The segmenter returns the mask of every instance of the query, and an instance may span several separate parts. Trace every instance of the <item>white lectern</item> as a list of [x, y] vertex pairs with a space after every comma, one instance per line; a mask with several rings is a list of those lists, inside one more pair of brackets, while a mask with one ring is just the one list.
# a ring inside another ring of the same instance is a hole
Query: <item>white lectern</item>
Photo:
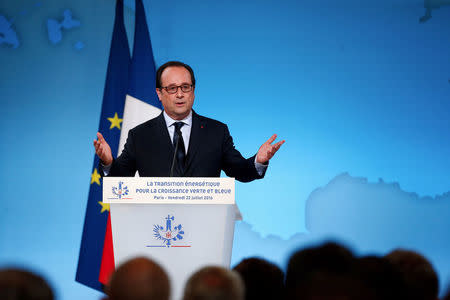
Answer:
[[175, 178], [105, 177], [103, 181], [103, 202], [110, 203], [110, 209], [115, 263], [116, 267], [126, 260], [138, 256], [146, 256], [156, 261], [165, 268], [169, 275], [171, 282], [171, 298], [175, 300], [180, 299], [186, 280], [190, 275], [201, 267], [207, 265], [220, 265], [226, 267], [230, 266], [235, 221], [241, 218], [234, 199], [234, 178]]

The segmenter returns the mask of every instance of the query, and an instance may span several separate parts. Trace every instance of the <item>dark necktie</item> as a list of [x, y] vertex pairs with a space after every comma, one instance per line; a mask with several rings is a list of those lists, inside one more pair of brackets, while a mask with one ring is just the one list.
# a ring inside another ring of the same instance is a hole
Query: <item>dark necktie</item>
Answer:
[[[176, 155], [177, 165], [178, 165], [181, 172], [181, 175], [184, 174], [184, 170], [185, 160], [186, 156], [185, 147], [181, 131], [180, 129], [185, 124], [182, 122], [176, 122], [174, 123], [175, 129], [173, 141], [174, 147], [175, 147], [177, 152]], [[178, 148], [176, 148], [177, 142], [178, 140]]]

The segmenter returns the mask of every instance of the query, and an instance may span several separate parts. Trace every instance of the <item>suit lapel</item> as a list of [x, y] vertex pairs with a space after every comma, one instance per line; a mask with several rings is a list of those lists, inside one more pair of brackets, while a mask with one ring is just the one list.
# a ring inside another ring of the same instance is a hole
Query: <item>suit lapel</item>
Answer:
[[191, 133], [189, 141], [189, 146], [186, 161], [185, 169], [185, 173], [189, 168], [192, 162], [196, 155], [201, 142], [205, 124], [204, 120], [201, 118], [193, 111]]

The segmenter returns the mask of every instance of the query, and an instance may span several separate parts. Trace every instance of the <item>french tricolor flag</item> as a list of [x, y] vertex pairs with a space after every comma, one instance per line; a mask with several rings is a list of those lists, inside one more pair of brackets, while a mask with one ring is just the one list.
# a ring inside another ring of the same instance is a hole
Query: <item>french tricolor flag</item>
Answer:
[[142, 0], [136, 0], [136, 20], [133, 53], [129, 76], [128, 93], [126, 97], [122, 128], [121, 133], [119, 147], [119, 154], [122, 151], [128, 135], [128, 131], [138, 125], [159, 115], [162, 110], [162, 106], [157, 96], [155, 88], [156, 76], [156, 71], [151, 43], [144, 9]]

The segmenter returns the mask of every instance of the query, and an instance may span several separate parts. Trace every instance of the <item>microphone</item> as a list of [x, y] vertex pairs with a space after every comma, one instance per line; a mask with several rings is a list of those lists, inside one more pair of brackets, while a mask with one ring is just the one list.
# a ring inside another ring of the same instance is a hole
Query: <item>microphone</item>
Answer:
[[179, 146], [179, 142], [180, 138], [178, 138], [176, 144], [173, 157], [171, 166], [170, 171], [169, 177], [173, 177], [173, 172], [175, 164], [176, 157], [178, 148]]

